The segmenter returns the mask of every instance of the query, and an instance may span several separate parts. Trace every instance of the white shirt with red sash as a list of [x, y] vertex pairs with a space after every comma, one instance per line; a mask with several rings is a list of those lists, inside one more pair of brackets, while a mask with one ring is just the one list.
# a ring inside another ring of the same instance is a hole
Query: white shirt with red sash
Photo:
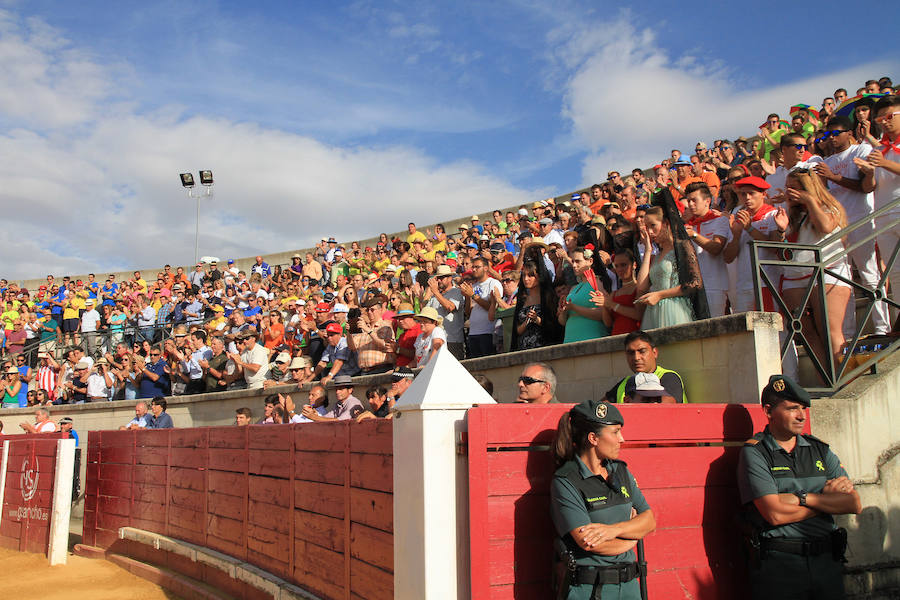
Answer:
[[[694, 247], [703, 281], [705, 290], [724, 291], [729, 289], [729, 280], [727, 268], [722, 254], [714, 256], [705, 250], [694, 239]], [[712, 240], [714, 236], [720, 236], [724, 238], [726, 245], [732, 238], [729, 219], [718, 211], [710, 209], [705, 216], [692, 219], [688, 222], [699, 235]]]
[[[739, 254], [732, 264], [736, 264], [736, 279], [735, 284], [737, 292], [752, 292], [754, 288], [754, 281], [755, 277], [752, 269], [750, 241], [753, 239], [746, 229], [741, 234]], [[776, 208], [768, 204], [764, 204], [752, 217], [750, 226], [767, 236], [778, 228], [775, 220]], [[765, 270], [773, 284], [778, 285], [780, 278], [780, 268], [773, 266], [766, 266]], [[759, 253], [759, 259], [770, 259], [775, 258], [774, 252], [770, 250], [764, 250]], [[744, 207], [737, 207], [732, 213], [736, 214]], [[763, 287], [767, 287], [764, 280], [762, 282]]]

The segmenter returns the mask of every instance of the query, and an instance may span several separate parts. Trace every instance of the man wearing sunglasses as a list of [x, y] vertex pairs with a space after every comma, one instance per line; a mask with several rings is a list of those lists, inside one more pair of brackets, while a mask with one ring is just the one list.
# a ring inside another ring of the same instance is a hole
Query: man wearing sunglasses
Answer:
[[532, 363], [525, 366], [517, 384], [518, 392], [516, 402], [521, 403], [533, 403], [537, 404], [556, 403], [555, 391], [557, 382], [556, 374], [550, 365], [546, 363]]
[[782, 154], [782, 165], [778, 166], [773, 174], [767, 177], [766, 181], [771, 185], [771, 191], [769, 195], [773, 203], [784, 202], [784, 191], [786, 187], [786, 179], [788, 172], [795, 168], [813, 169], [815, 165], [823, 162], [821, 157], [814, 155], [809, 155], [806, 159], [802, 158], [808, 154], [807, 138], [802, 134], [793, 132], [784, 135], [780, 141], [780, 147]]
[[[852, 123], [848, 117], [836, 116], [828, 120], [823, 137], [827, 138], [824, 143], [832, 153], [824, 159], [823, 163], [815, 166], [816, 173], [828, 182], [829, 191], [845, 209], [848, 225], [867, 217], [874, 211], [874, 199], [871, 192], [875, 189], [874, 172], [862, 173], [853, 159], [865, 159], [873, 150], [867, 143], [855, 144], [852, 135]], [[873, 290], [879, 283], [879, 271], [874, 238], [849, 252], [849, 257], [857, 269], [863, 285]], [[890, 329], [888, 312], [883, 302], [877, 302], [873, 311], [873, 326], [876, 334], [887, 334]], [[869, 223], [847, 234], [846, 242], [848, 246], [853, 246], [874, 231], [875, 223]], [[845, 335], [855, 331], [855, 312], [847, 311], [848, 317], [845, 321]], [[849, 306], [854, 306], [852, 299]]]

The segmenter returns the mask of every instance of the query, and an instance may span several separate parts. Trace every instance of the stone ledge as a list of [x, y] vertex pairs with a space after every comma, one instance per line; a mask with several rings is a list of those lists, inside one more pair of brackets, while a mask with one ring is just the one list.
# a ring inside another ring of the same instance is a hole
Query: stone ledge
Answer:
[[[572, 343], [548, 346], [531, 350], [512, 352], [460, 361], [468, 371], [475, 372], [519, 366], [527, 363], [622, 352], [625, 335], [619, 335]], [[721, 336], [759, 330], [782, 330], [781, 318], [776, 313], [748, 312], [703, 320], [651, 331], [658, 345], [662, 347], [672, 344], [703, 339], [715, 339]], [[255, 405], [270, 394], [298, 392], [302, 394], [308, 391], [312, 384], [307, 383], [299, 387], [294, 384], [279, 385], [266, 389], [250, 390], [244, 389], [187, 396], [172, 396], [166, 398], [169, 408], [188, 408], [206, 403], [238, 399], [246, 399], [248, 405]], [[121, 411], [131, 414], [136, 400], [58, 405], [50, 407], [52, 416], [58, 413], [76, 418], [76, 430], [78, 416], [92, 413]], [[354, 377], [354, 385], [361, 389], [376, 384], [390, 384], [390, 374], [380, 374]], [[4, 409], [2, 416], [33, 416], [33, 408]], [[131, 419], [129, 415], [122, 424]]]
[[196, 562], [203, 563], [223, 572], [236, 581], [243, 583], [272, 596], [273, 600], [320, 600], [317, 596], [254, 565], [216, 551], [168, 536], [131, 527], [121, 527], [119, 531], [119, 538], [151, 546], [156, 549], [187, 557]]
[[[671, 344], [763, 329], [782, 330], [782, 323], [778, 313], [748, 312], [703, 320], [665, 328], [649, 330], [658, 346], [665, 346]], [[461, 363], [471, 372], [522, 365], [527, 363], [591, 355], [622, 352], [625, 334], [578, 342], [494, 355], [486, 357], [465, 360]]]

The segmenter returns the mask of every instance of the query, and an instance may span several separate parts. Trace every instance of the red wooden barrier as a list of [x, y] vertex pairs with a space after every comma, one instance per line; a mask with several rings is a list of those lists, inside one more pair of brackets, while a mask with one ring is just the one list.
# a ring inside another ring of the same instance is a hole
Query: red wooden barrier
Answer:
[[57, 440], [68, 438], [68, 433], [51, 434], [0, 435], [0, 450], [5, 441], [9, 441], [7, 465], [0, 523], [0, 546], [19, 551], [47, 554], [49, 548], [50, 528], [50, 519], [53, 503], [53, 492], [55, 477], [57, 446]]
[[[325, 598], [392, 599], [393, 593], [392, 421], [371, 420], [360, 423], [341, 422], [295, 425], [91, 432], [88, 441], [83, 542], [107, 548], [116, 544], [118, 527], [131, 526], [175, 537], [242, 559]], [[227, 591], [230, 583], [205, 570], [199, 577]]]
[[[702, 404], [698, 405], [621, 405], [626, 424], [622, 432], [627, 441], [620, 457], [627, 462], [657, 519], [657, 530], [645, 539], [646, 554], [649, 565], [648, 592], [652, 598], [695, 598], [723, 600], [745, 597], [746, 577], [733, 518], [739, 507], [735, 468], [741, 443], [766, 425], [760, 406]], [[484, 599], [542, 600], [552, 597], [550, 584], [554, 531], [549, 515], [549, 487], [554, 471], [550, 448], [558, 420], [573, 405], [500, 405], [476, 407], [467, 413], [468, 434], [471, 566], [472, 598]]]

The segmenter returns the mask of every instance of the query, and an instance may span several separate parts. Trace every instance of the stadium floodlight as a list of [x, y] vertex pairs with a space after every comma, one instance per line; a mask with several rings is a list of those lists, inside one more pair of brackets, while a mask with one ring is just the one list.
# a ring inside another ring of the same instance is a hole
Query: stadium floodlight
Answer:
[[212, 170], [200, 170], [199, 175], [200, 183], [206, 188], [205, 192], [194, 194], [195, 179], [192, 173], [180, 173], [180, 179], [183, 187], [187, 189], [189, 198], [196, 199], [197, 207], [197, 212], [195, 234], [195, 253], [194, 262], [198, 262], [199, 252], [199, 231], [200, 209], [200, 200], [201, 196], [208, 198], [212, 196], [213, 178]]

